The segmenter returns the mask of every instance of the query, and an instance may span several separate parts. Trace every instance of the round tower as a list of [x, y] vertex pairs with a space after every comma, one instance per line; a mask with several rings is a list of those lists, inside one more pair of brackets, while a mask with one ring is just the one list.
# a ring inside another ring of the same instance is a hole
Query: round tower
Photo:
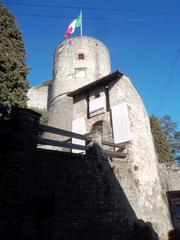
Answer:
[[77, 89], [102, 77], [108, 75], [111, 71], [109, 50], [103, 43], [96, 39], [91, 37], [83, 36], [78, 36], [69, 39], [59, 44], [55, 51], [54, 67], [53, 72], [53, 76], [49, 108], [49, 125], [60, 128], [71, 130], [72, 110], [72, 98], [67, 96], [68, 93]]

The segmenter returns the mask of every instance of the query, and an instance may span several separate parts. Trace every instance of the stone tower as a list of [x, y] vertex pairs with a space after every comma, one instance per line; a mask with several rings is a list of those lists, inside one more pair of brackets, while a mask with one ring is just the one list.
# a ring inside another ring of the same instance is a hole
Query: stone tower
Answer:
[[[71, 38], [60, 44], [55, 51], [53, 78], [50, 91], [48, 87], [48, 94], [49, 117], [49, 121], [48, 125], [82, 134], [88, 134], [93, 136], [94, 132], [99, 134], [101, 141], [99, 139], [103, 151], [107, 152], [112, 150], [118, 154], [124, 153], [125, 159], [113, 157], [107, 160], [110, 167], [111, 174], [113, 172], [116, 179], [123, 190], [130, 204], [138, 219], [141, 219], [146, 222], [151, 222], [156, 232], [165, 240], [167, 232], [171, 227], [165, 191], [171, 189], [167, 173], [164, 178], [162, 168], [158, 163], [153, 141], [148, 114], [141, 98], [128, 76], [119, 71], [111, 72], [109, 51], [103, 43], [94, 38], [84, 36]], [[73, 139], [57, 136], [51, 133], [50, 139], [70, 141], [74, 144], [82, 145], [86, 144], [84, 140]], [[102, 144], [109, 141], [119, 144], [122, 144], [122, 148], [116, 148]], [[44, 90], [36, 88], [36, 93], [40, 96]], [[117, 201], [118, 207], [122, 208], [121, 197]], [[116, 193], [116, 188], [110, 176], [111, 184]], [[78, 152], [83, 150], [72, 149], [69, 151]], [[63, 150], [65, 149], [52, 147], [51, 149]], [[35, 102], [38, 106], [38, 98], [32, 98], [37, 100]], [[45, 138], [49, 137], [48, 133]]]
[[96, 39], [91, 37], [83, 36], [78, 36], [69, 39], [60, 44], [56, 49], [55, 54], [53, 76], [52, 86], [50, 99], [49, 110], [49, 125], [68, 130], [72, 130], [72, 100], [67, 94], [92, 82], [102, 77], [107, 75], [111, 72], [110, 61], [110, 57], [108, 49], [103, 43]]

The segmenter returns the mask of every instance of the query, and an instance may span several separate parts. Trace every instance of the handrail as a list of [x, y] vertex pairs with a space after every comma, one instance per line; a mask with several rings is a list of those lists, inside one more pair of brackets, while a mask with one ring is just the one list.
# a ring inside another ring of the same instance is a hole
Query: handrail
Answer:
[[39, 137], [39, 143], [42, 144], [54, 146], [68, 148], [80, 150], [87, 150], [87, 146], [80, 145], [76, 144], [69, 143], [64, 141], [60, 141], [48, 139], [43, 138]]
[[[60, 129], [53, 127], [41, 124], [39, 126], [39, 131], [41, 131], [68, 137], [71, 139], [74, 138], [82, 140], [84, 140], [82, 141], [85, 145], [85, 142], [84, 141], [89, 140], [90, 140], [91, 142], [92, 138], [86, 135], [82, 135], [77, 133], [66, 130]], [[85, 151], [88, 149], [88, 146], [72, 143], [70, 143], [65, 140], [64, 141], [49, 139], [43, 137], [39, 137], [38, 139], [38, 143], [41, 144], [59, 147], [67, 148]], [[102, 149], [102, 152], [110, 156], [120, 158], [124, 158], [128, 155], [125, 153], [123, 153], [123, 149], [124, 151], [126, 147], [126, 142], [119, 144], [106, 140], [102, 139], [102, 145], [104, 145], [112, 147], [119, 148], [118, 152], [105, 149]]]
[[[39, 127], [39, 131], [47, 132], [50, 133], [63, 136], [69, 137], [70, 139], [74, 138], [78, 139], [83, 140], [83, 142], [87, 140], [90, 140], [90, 138], [84, 135], [79, 134], [77, 133], [62, 129], [60, 129], [46, 125], [40, 124]], [[43, 145], [47, 145], [59, 147], [74, 149], [79, 150], [85, 151], [89, 148], [86, 146], [78, 144], [70, 143], [65, 140], [63, 141], [50, 139], [42, 137], [39, 137], [38, 139], [38, 143]]]
[[50, 132], [51, 133], [60, 135], [65, 136], [66, 136], [79, 139], [84, 140], [89, 140], [89, 138], [84, 135], [83, 135], [73, 132], [66, 130], [60, 129], [53, 127], [41, 124], [39, 126], [39, 130], [42, 131]]

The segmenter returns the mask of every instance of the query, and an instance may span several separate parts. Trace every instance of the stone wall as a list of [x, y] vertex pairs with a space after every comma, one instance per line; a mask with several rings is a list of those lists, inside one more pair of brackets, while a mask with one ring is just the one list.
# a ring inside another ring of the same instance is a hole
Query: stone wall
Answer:
[[40, 114], [30, 109], [28, 109], [13, 107], [11, 111], [11, 114], [8, 120], [1, 120], [0, 118], [0, 135], [3, 140], [1, 143], [1, 153], [9, 153], [16, 154], [20, 153], [20, 155], [27, 154], [32, 152], [36, 150], [37, 146], [38, 138], [39, 124]]
[[117, 178], [125, 193], [131, 205], [137, 216], [145, 221], [150, 221], [156, 230], [162, 238], [165, 238], [167, 231], [172, 227], [171, 224], [167, 203], [167, 199], [164, 197], [164, 193], [160, 183], [157, 161], [154, 145], [149, 122], [149, 117], [138, 93], [127, 76], [123, 76], [112, 88], [110, 92], [110, 106], [125, 102], [128, 105], [130, 125], [131, 141], [128, 147], [128, 157], [123, 161], [119, 161], [115, 160], [110, 163], [113, 168]]
[[173, 191], [180, 190], [180, 168], [179, 166], [175, 166], [175, 165], [171, 167], [172, 168], [167, 169], [169, 176], [169, 177], [171, 184], [171, 188], [168, 190]]
[[[36, 149], [37, 139], [37, 131], [39, 114], [29, 110], [20, 110], [11, 119], [8, 125], [0, 122], [0, 134], [9, 133], [5, 135], [9, 141], [5, 141], [0, 153], [0, 174], [1, 178], [0, 193], [1, 216], [0, 217], [0, 235], [2, 239], [55, 240], [59, 239], [66, 240], [78, 239], [81, 240], [90, 240], [94, 239], [101, 240], [137, 240], [146, 238], [146, 240], [157, 239], [157, 235], [153, 230], [150, 223], [146, 223], [138, 220], [127, 198], [108, 161], [104, 161], [98, 154], [98, 147], [90, 148], [86, 155], [83, 155], [38, 149]], [[11, 131], [7, 131], [11, 125]], [[9, 151], [6, 150], [9, 143]], [[26, 126], [29, 126], [26, 132]], [[155, 238], [151, 238], [153, 234]]]
[[[149, 118], [142, 101], [139, 95], [129, 79], [125, 75], [114, 84], [110, 84], [109, 88], [110, 90], [110, 106], [125, 102], [128, 103], [131, 135], [131, 141], [127, 146], [128, 157], [123, 160], [119, 160], [115, 159], [109, 162], [120, 184], [125, 192], [130, 203], [138, 218], [151, 222], [161, 237], [165, 237], [168, 230], [172, 227], [171, 225], [166, 196], [166, 190], [171, 189], [173, 185], [178, 187], [176, 179], [176, 172], [168, 171], [164, 169], [162, 174], [160, 173], [155, 152], [154, 146], [149, 123]], [[69, 116], [69, 114], [72, 110], [67, 107], [73, 105], [62, 102], [62, 104], [57, 104], [57, 106], [52, 105], [56, 114], [56, 118], [54, 118], [54, 124], [51, 120], [49, 124], [53, 126], [53, 124], [57, 126], [58, 127], [71, 130], [71, 122]], [[75, 99], [73, 111], [73, 119], [81, 117], [87, 118], [87, 104], [85, 95], [80, 95]], [[110, 123], [111, 121], [109, 112], [104, 113], [86, 120], [86, 124], [87, 132], [91, 131], [93, 123], [102, 120]], [[67, 121], [62, 121], [61, 112], [67, 112], [67, 117], [65, 113], [62, 118]], [[100, 94], [103, 95], [103, 89], [99, 88]], [[168, 188], [164, 188], [165, 183], [167, 183]], [[169, 179], [175, 179], [173, 183]]]
[[27, 96], [29, 100], [27, 102], [28, 108], [33, 108], [46, 109], [47, 111], [48, 105], [48, 96], [49, 86], [40, 85], [42, 86], [31, 87], [28, 92], [27, 95]]
[[164, 191], [164, 192], [169, 191], [175, 191], [180, 190], [180, 167], [173, 163], [171, 163], [167, 165], [163, 163], [159, 164], [158, 165], [158, 171], [160, 176], [162, 187]]
[[[144, 234], [141, 230], [136, 239], [134, 234], [136, 222], [138, 225], [138, 220], [133, 211], [121, 187], [117, 182], [107, 163], [106, 166], [106, 171], [111, 172], [111, 181], [100, 162], [98, 162], [96, 156], [82, 156], [74, 154], [44, 150], [39, 150], [33, 155], [24, 157], [10, 154], [1, 155], [0, 168], [2, 178], [0, 204], [1, 202], [1, 216], [0, 221], [1, 225], [0, 232], [2, 239], [57, 240], [57, 239], [68, 240], [76, 239], [83, 240], [90, 240], [94, 239], [101, 240], [138, 240]], [[151, 224], [142, 223], [150, 229], [149, 235], [145, 238], [152, 240], [151, 234]], [[117, 207], [117, 196], [122, 205]], [[116, 184], [116, 191], [112, 190]]]
[[[93, 124], [99, 121], [103, 121], [107, 123], [109, 126], [109, 135], [107, 132], [107, 136], [103, 135], [104, 137], [104, 138], [108, 139], [110, 136], [110, 134], [112, 139], [112, 131], [111, 124], [110, 111], [107, 112], [106, 109], [106, 102], [105, 104], [105, 108], [103, 112], [99, 113], [98, 111], [96, 114], [95, 112], [93, 117], [88, 118], [88, 114], [87, 111], [88, 109], [86, 97], [87, 99], [87, 97], [85, 93], [82, 93], [77, 96], [74, 97], [73, 108], [73, 120], [83, 117], [85, 119], [86, 123], [86, 133], [90, 133], [92, 130], [92, 128]], [[89, 100], [90, 102], [93, 98], [94, 100], [94, 95], [97, 91], [100, 95], [100, 97], [105, 97], [104, 87], [96, 87], [94, 90], [90, 91], [89, 96]]]
[[48, 125], [58, 128], [59, 128], [71, 131], [72, 129], [72, 118], [73, 106], [73, 102], [72, 98], [65, 95], [60, 97], [57, 100], [52, 103], [51, 102], [51, 106], [49, 110], [49, 118]]
[[[177, 174], [174, 172], [163, 169], [161, 175], [160, 173], [158, 161], [156, 155], [150, 127], [149, 118], [143, 103], [138, 93], [127, 76], [124, 76], [117, 81], [108, 84], [109, 86], [110, 108], [118, 104], [127, 103], [130, 126], [131, 142], [126, 146], [127, 158], [121, 160], [113, 158], [109, 163], [111, 166], [131, 205], [137, 216], [145, 221], [150, 221], [162, 238], [165, 238], [168, 230], [172, 228], [169, 213], [166, 192], [169, 189], [173, 189], [172, 184], [178, 188]], [[85, 95], [81, 94], [74, 98], [73, 118], [75, 119], [83, 116], [86, 120], [86, 124], [87, 132], [90, 131], [94, 122], [102, 120], [111, 123], [111, 117], [110, 112], [103, 113], [89, 119], [87, 119], [87, 104]], [[101, 96], [103, 93], [103, 87], [94, 88], [94, 91], [99, 91]], [[167, 182], [167, 188], [164, 188], [163, 183]], [[165, 181], [164, 173], [167, 177], [168, 180]], [[90, 91], [90, 96], [94, 92]]]

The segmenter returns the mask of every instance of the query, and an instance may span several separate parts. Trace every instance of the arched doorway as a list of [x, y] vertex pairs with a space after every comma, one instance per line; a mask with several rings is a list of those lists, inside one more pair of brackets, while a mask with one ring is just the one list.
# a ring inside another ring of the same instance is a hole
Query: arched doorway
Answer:
[[101, 135], [103, 135], [103, 131], [104, 133], [103, 128], [103, 121], [98, 121], [96, 122], [92, 125], [91, 133], [92, 132], [97, 132]]

